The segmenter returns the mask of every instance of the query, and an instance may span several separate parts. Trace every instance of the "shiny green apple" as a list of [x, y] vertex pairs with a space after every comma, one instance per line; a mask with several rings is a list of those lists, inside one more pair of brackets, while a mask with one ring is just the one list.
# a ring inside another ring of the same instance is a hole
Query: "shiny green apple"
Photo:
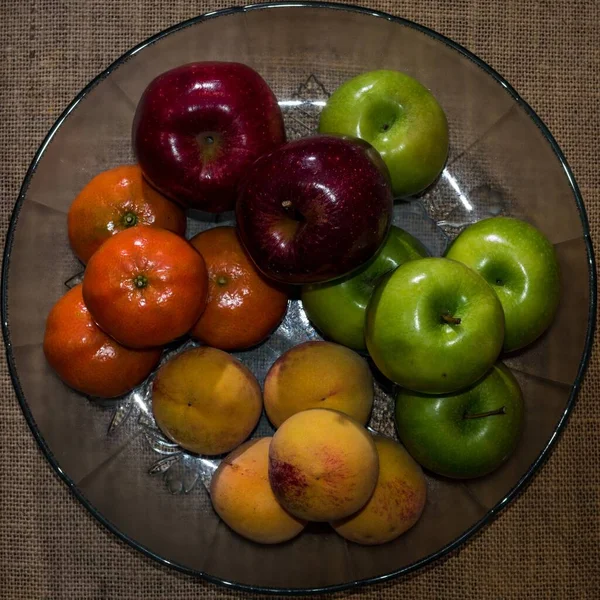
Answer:
[[380, 154], [390, 172], [394, 194], [400, 198], [417, 194], [434, 182], [443, 169], [448, 153], [448, 125], [444, 111], [431, 92], [415, 79], [401, 72], [389, 70], [378, 70], [362, 74], [342, 84], [330, 97], [321, 114], [319, 128], [320, 133], [337, 133], [361, 138], [371, 143]]
[[512, 454], [519, 440], [524, 420], [524, 402], [518, 382], [507, 367], [498, 361], [483, 378], [467, 390], [449, 395], [433, 396], [402, 390], [398, 393], [396, 401], [396, 424], [400, 439], [415, 460], [428, 470], [447, 477], [458, 478], [470, 478], [482, 476], [495, 470]]
[[493, 289], [480, 275], [461, 263], [444, 258], [424, 258], [405, 263], [378, 284], [368, 304], [365, 335], [368, 350], [376, 366], [386, 377], [404, 388], [424, 393], [437, 394], [452, 392], [468, 387], [485, 374], [497, 359], [504, 339], [504, 317], [502, 307]]
[[366, 350], [364, 335], [366, 309], [370, 298], [379, 279], [405, 262], [427, 256], [427, 250], [415, 237], [398, 227], [392, 226], [384, 244], [374, 258], [364, 267], [346, 277], [323, 284], [316, 284], [303, 287], [301, 296], [304, 309], [309, 319], [324, 336], [336, 342], [357, 350]]
[[503, 307], [505, 318], [505, 331], [504, 350], [508, 352], [519, 349], [531, 343], [549, 327], [558, 308], [560, 291], [559, 278], [559, 268], [554, 248], [547, 238], [536, 228], [522, 220], [506, 217], [492, 217], [470, 225], [458, 236], [446, 253], [448, 258], [462, 262], [479, 273], [494, 289]]

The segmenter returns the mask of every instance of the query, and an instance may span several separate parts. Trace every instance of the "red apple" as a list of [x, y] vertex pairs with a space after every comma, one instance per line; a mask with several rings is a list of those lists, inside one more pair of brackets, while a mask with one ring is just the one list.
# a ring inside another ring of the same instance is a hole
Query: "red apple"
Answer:
[[145, 177], [161, 192], [184, 206], [214, 213], [234, 209], [237, 183], [250, 165], [261, 155], [274, 149], [286, 141], [282, 116], [274, 94], [258, 73], [244, 64], [221, 62], [201, 62], [181, 66], [160, 75], [148, 85], [137, 107], [133, 125], [133, 146]]
[[391, 222], [393, 202], [388, 172], [378, 153], [365, 141], [339, 136], [315, 136], [291, 142], [258, 159], [241, 182], [236, 209], [237, 222], [240, 238], [259, 269], [270, 278], [287, 283], [302, 284], [330, 280], [348, 273], [368, 261], [383, 243]]

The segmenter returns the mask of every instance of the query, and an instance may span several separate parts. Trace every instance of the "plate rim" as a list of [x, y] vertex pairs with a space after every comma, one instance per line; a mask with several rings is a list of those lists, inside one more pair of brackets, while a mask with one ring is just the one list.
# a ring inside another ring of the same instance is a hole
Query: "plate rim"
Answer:
[[[80, 503], [110, 532], [147, 557], [183, 573], [235, 590], [265, 594], [300, 595], [337, 592], [397, 578], [434, 563], [458, 548], [480, 530], [494, 521], [500, 512], [524, 490], [548, 458], [563, 430], [573, 409], [591, 354], [596, 323], [597, 296], [595, 259], [587, 215], [582, 196], [572, 171], [561, 149], [549, 129], [533, 109], [518, 93], [502, 75], [466, 48], [432, 29], [402, 17], [356, 5], [341, 3], [284, 0], [230, 7], [202, 14], [164, 29], [129, 49], [89, 82], [74, 98], [55, 121], [37, 150], [27, 170], [11, 215], [5, 241], [3, 255], [0, 310], [6, 358], [13, 387], [28, 425], [45, 458]], [[104, 516], [83, 493], [60, 465], [38, 429], [20, 384], [12, 349], [7, 312], [8, 278], [13, 239], [20, 211], [26, 196], [30, 182], [45, 151], [63, 122], [91, 90], [121, 65], [142, 50], [169, 35], [210, 19], [259, 10], [270, 10], [284, 8], [302, 8], [336, 10], [356, 13], [381, 19], [414, 29], [447, 45], [474, 63], [499, 83], [532, 120], [542, 133], [557, 157], [568, 181], [579, 213], [587, 255], [590, 296], [585, 344], [578, 370], [565, 408], [548, 442], [521, 478], [504, 497], [479, 520], [455, 539], [432, 554], [392, 572], [339, 584], [310, 588], [281, 588], [257, 586], [226, 580], [196, 569], [168, 560], [128, 536]]]

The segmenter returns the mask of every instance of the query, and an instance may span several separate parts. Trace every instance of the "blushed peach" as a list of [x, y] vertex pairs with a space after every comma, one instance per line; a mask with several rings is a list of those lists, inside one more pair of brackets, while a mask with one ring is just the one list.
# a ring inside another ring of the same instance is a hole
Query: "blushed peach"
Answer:
[[368, 545], [381, 544], [392, 540], [405, 532], [417, 522], [422, 513], [426, 498], [426, 482], [421, 468], [400, 443], [388, 438], [378, 435], [374, 439], [379, 457], [379, 477], [373, 494], [365, 506], [354, 515], [332, 524], [337, 533], [351, 541]]
[[329, 521], [344, 518], [357, 511], [366, 503], [374, 490], [378, 475], [378, 456], [372, 437], [357, 421], [338, 411], [327, 409], [309, 409], [297, 413], [286, 420], [276, 432], [271, 443], [269, 454], [269, 479], [275, 496], [286, 510], [298, 518], [314, 521]]
[[280, 543], [293, 538], [303, 530], [305, 522], [297, 519], [284, 510], [275, 497], [271, 489], [268, 476], [269, 448], [272, 438], [268, 437], [248, 441], [236, 449], [223, 460], [213, 477], [210, 491], [213, 507], [221, 519], [232, 529], [242, 536], [259, 543], [268, 544]]
[[335, 343], [317, 341], [304, 343], [294, 347], [282, 355], [272, 366], [266, 378], [264, 388], [264, 398], [266, 414], [275, 427], [279, 427], [287, 418], [302, 410], [313, 408], [327, 408], [337, 410], [348, 415], [364, 425], [368, 420], [373, 402], [373, 378], [366, 361], [354, 351]]
[[154, 416], [159, 427], [167, 437], [189, 451], [207, 455], [216, 455], [231, 451], [248, 437], [258, 422], [262, 409], [262, 396], [260, 387], [253, 374], [238, 360], [223, 351], [208, 347], [199, 347], [182, 352], [166, 363], [159, 369], [153, 383], [152, 403]]

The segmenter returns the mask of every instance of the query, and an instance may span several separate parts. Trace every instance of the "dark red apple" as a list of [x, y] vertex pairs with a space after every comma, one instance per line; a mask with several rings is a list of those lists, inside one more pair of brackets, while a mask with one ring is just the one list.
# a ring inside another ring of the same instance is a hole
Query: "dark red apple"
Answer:
[[391, 222], [393, 202], [388, 172], [377, 151], [365, 141], [339, 136], [315, 136], [291, 142], [258, 159], [241, 182], [236, 209], [237, 225], [242, 242], [259, 269], [270, 278], [287, 283], [300, 284], [326, 281], [346, 274], [369, 260], [383, 243]]
[[286, 141], [282, 115], [273, 92], [257, 72], [244, 64], [221, 62], [198, 62], [178, 67], [155, 78], [147, 87], [137, 107], [133, 125], [133, 146], [145, 177], [161, 192], [184, 206], [214, 213], [234, 209], [237, 185], [248, 167], [261, 155], [274, 149]]

